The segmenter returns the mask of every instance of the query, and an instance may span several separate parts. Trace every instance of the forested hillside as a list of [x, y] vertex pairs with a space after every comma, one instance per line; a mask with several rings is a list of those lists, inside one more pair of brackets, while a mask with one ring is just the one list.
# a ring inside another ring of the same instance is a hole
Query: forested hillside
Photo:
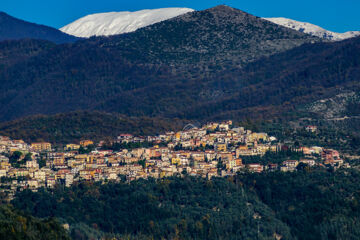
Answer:
[[81, 183], [65, 189], [59, 186], [53, 192], [43, 189], [36, 193], [26, 191], [19, 193], [12, 203], [17, 207], [38, 217], [57, 216], [70, 224], [72, 237], [85, 239], [91, 236], [125, 236], [137, 239], [160, 239], [164, 237], [174, 239], [251, 239], [297, 239], [301, 240], [314, 239], [358, 239], [359, 234], [360, 198], [358, 180], [360, 176], [358, 171], [345, 169], [332, 172], [322, 169], [305, 169], [293, 173], [271, 172], [244, 174], [227, 178], [214, 178], [210, 181], [193, 177], [142, 180], [134, 181], [129, 184], [123, 183], [110, 183], [103, 185], [95, 183]]
[[241, 187], [234, 184], [225, 179], [216, 179], [209, 181], [198, 178], [172, 178], [160, 180], [140, 180], [136, 182], [115, 184], [111, 183], [103, 185], [94, 183], [83, 183], [64, 190], [58, 187], [53, 194], [46, 190], [41, 190], [37, 193], [27, 191], [21, 192], [13, 202], [15, 206], [39, 217], [54, 216], [65, 219], [68, 223], [74, 227], [71, 232], [73, 237], [82, 233], [85, 237], [88, 232], [76, 227], [82, 222], [94, 229], [107, 233], [117, 234], [121, 236], [129, 236], [135, 239], [224, 239], [271, 239], [276, 235], [281, 236], [285, 239], [293, 239], [290, 234], [290, 229], [284, 224], [274, 217], [272, 210], [257, 200], [255, 196], [245, 191]]
[[27, 239], [36, 240], [46, 240], [51, 239], [66, 240], [70, 240], [69, 235], [56, 219], [52, 218], [41, 219], [32, 217], [32, 216], [24, 214], [10, 206], [2, 205], [0, 207], [0, 239], [13, 240]]
[[0, 44], [0, 68], [3, 72], [8, 66], [17, 65], [21, 62], [27, 61], [30, 57], [38, 56], [37, 55], [46, 50], [52, 49], [55, 45], [54, 43], [48, 41], [25, 39], [27, 40], [21, 40], [13, 41], [15, 40], [1, 41]]
[[59, 144], [64, 143], [77, 142], [84, 139], [90, 139], [97, 141], [114, 138], [123, 133], [130, 133], [139, 136], [144, 136], [161, 134], [167, 131], [173, 131], [180, 130], [186, 125], [187, 121], [178, 119], [151, 118], [149, 117], [128, 117], [123, 115], [98, 112], [77, 111], [68, 113], [52, 115], [53, 116], [39, 115], [33, 116], [9, 122], [0, 123], [0, 135], [8, 136], [14, 139], [22, 139], [27, 142], [46, 141]]
[[[47, 106], [40, 109], [38, 103], [28, 104], [33, 101], [36, 93], [32, 92], [24, 95], [26, 101], [16, 95], [10, 109], [6, 102], [8, 98], [4, 98], [3, 109], [8, 109], [9, 114], [2, 115], [6, 118], [23, 110], [30, 114], [49, 110], [56, 111], [61, 109], [69, 111], [75, 106], [80, 105], [104, 111], [117, 112], [128, 115], [139, 116], [154, 116], [162, 118], [174, 118], [205, 121], [223, 119], [232, 119], [237, 121], [247, 119], [294, 119], [305, 116], [320, 118], [335, 111], [337, 117], [348, 116], [357, 116], [359, 104], [358, 97], [359, 93], [360, 57], [360, 37], [341, 42], [329, 43], [309, 44], [250, 64], [242, 69], [235, 68], [231, 71], [224, 71], [211, 78], [197, 79], [182, 81], [178, 75], [170, 73], [168, 68], [160, 68], [155, 71], [155, 66], [147, 67], [147, 71], [136, 65], [131, 65], [132, 73], [136, 73], [129, 81], [120, 83], [124, 86], [117, 86], [120, 82], [107, 80], [102, 82], [92, 82], [81, 84], [75, 81], [55, 82], [49, 80], [43, 84], [49, 85], [45, 88], [38, 88], [40, 98], [49, 95], [43, 102]], [[98, 132], [89, 134], [82, 130], [75, 124], [63, 124], [59, 123], [72, 123], [75, 116], [86, 125], [91, 119], [89, 114], [84, 121], [79, 115], [62, 114], [53, 116], [42, 116], [27, 118], [1, 124], [1, 133], [13, 137], [22, 137], [27, 140], [46, 139], [53, 135], [50, 141], [62, 139], [78, 139], [81, 133], [87, 136], [97, 138], [106, 134], [114, 134], [108, 131], [113, 127], [117, 129], [116, 121], [112, 120], [106, 124], [97, 124], [91, 131]], [[153, 131], [144, 130], [144, 133], [157, 133], [172, 127], [176, 130], [179, 125], [167, 125], [170, 127], [161, 127], [165, 122], [160, 121]], [[349, 119], [341, 123], [358, 129], [358, 121]], [[93, 100], [105, 98], [100, 105], [90, 106], [98, 104]], [[345, 93], [346, 98], [342, 97], [338, 101], [336, 96], [341, 93]], [[42, 122], [40, 128], [34, 128], [35, 122]], [[70, 93], [69, 104], [62, 104]], [[46, 49], [52, 46], [46, 44], [38, 49]], [[339, 104], [329, 104], [337, 101], [343, 102], [340, 109]], [[105, 100], [107, 95], [116, 94], [109, 100]], [[102, 117], [97, 113], [93, 122]], [[130, 132], [143, 134], [138, 131], [133, 131], [130, 126]], [[170, 80], [166, 80], [169, 74], [174, 77]], [[68, 132], [67, 136], [61, 135], [63, 131]], [[62, 97], [57, 97], [61, 88]], [[3, 84], [14, 85], [14, 81]], [[103, 119], [107, 119], [111, 114], [105, 115]], [[76, 98], [76, 103], [72, 102], [71, 98]], [[323, 104], [318, 99], [326, 99]], [[55, 104], [56, 109], [47, 103]], [[22, 85], [15, 84], [20, 90]], [[318, 106], [321, 103], [327, 107]], [[10, 91], [15, 95], [16, 91]]]
[[[274, 24], [241, 11], [224, 6], [219, 6], [211, 9], [186, 14], [139, 30], [133, 33], [110, 37], [93, 38], [66, 45], [51, 46], [31, 57], [20, 62], [6, 58], [3, 63], [5, 67], [0, 73], [1, 84], [0, 89], [0, 111], [2, 121], [35, 114], [51, 114], [79, 110], [97, 110], [134, 115], [173, 117], [175, 115], [182, 115], [186, 108], [200, 104], [225, 99], [235, 86], [243, 85], [233, 77], [234, 86], [225, 85], [217, 79], [216, 74], [226, 70], [232, 71], [260, 58], [290, 49], [305, 43], [321, 41], [320, 39]], [[3, 50], [8, 52], [11, 46], [3, 46]]]
[[360, 214], [359, 199], [360, 201], [360, 189], [357, 183], [360, 175], [358, 170], [342, 170], [334, 172], [328, 172], [324, 170], [316, 170], [312, 169], [289, 173], [278, 172], [265, 174], [251, 174], [243, 176], [239, 176], [238, 181], [240, 181], [244, 187], [257, 195], [261, 200], [265, 204], [275, 211], [277, 217], [283, 222], [290, 227], [292, 235], [297, 237], [299, 240], [312, 239], [316, 240], [321, 239], [358, 239], [360, 232], [359, 218]]
[[[61, 124], [68, 117], [74, 121], [74, 116], [65, 114], [76, 110], [96, 111], [121, 114], [130, 117], [145, 117], [167, 119], [197, 120], [204, 121], [230, 119], [238, 121], [248, 118], [269, 120], [276, 119], [295, 119], [300, 117], [321, 116], [306, 106], [322, 99], [345, 93], [359, 93], [360, 63], [360, 37], [334, 43], [326, 43], [307, 35], [281, 27], [238, 10], [223, 6], [219, 6], [208, 10], [190, 13], [141, 29], [133, 33], [109, 37], [94, 38], [67, 45], [57, 45], [44, 41], [29, 40], [1, 42], [0, 47], [0, 120], [5, 121], [38, 114], [47, 114], [56, 116], [27, 118], [2, 124], [2, 132], [13, 137], [15, 133], [24, 133], [26, 129], [32, 132], [32, 136], [28, 134], [17, 136], [31, 140], [40, 139], [44, 136], [57, 135], [49, 141], [78, 139], [80, 133], [90, 137], [98, 138], [110, 132], [97, 125], [91, 134], [75, 125]], [[356, 115], [359, 101], [351, 101], [345, 107], [349, 110], [339, 115]], [[158, 124], [155, 131], [143, 131], [150, 134], [167, 129], [165, 122]], [[116, 121], [110, 120], [116, 125], [106, 124], [108, 129], [115, 128], [117, 132], [123, 129], [118, 127]], [[31, 125], [37, 121], [42, 123], [37, 133]], [[54, 127], [54, 121], [48, 119], [58, 119], [59, 127]], [[63, 125], [69, 133], [65, 137]], [[84, 125], [91, 121], [88, 115]], [[96, 113], [94, 122], [100, 117]], [[45, 127], [45, 123], [53, 127]]]
[[[215, 79], [219, 83], [216, 90], [224, 93], [225, 97], [211, 103], [205, 102], [196, 107], [189, 107], [186, 112], [187, 117], [198, 117], [202, 115], [220, 118], [228, 117], [237, 118], [244, 116], [264, 116], [269, 118], [286, 116], [288, 114], [305, 114], [315, 116], [309, 111], [299, 110], [307, 103], [312, 103], [316, 100], [333, 97], [337, 94], [349, 92], [360, 92], [360, 37], [336, 43], [322, 43], [305, 45], [252, 63], [241, 69], [233, 69], [233, 71], [224, 71], [217, 75]], [[352, 109], [356, 109], [360, 101], [352, 101], [351, 106], [343, 106]], [[354, 110], [350, 110], [349, 114], [356, 114]], [[215, 87], [211, 90], [215, 92]]]

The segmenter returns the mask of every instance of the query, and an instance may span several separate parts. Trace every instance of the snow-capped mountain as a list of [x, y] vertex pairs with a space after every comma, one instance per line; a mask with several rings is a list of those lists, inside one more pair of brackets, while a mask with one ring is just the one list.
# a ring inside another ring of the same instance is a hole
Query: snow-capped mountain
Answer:
[[[162, 9], [144, 10], [133, 12], [123, 11], [125, 12], [113, 12], [93, 14], [85, 16], [61, 28], [60, 30], [65, 33], [75, 36], [80, 37], [103, 36], [107, 36], [119, 34], [136, 31], [137, 29], [151, 25], [195, 10], [188, 8], [160, 8]], [[341, 33], [332, 32], [313, 24], [280, 17], [276, 18], [263, 18], [276, 24], [328, 40], [338, 41], [358, 36], [360, 35], [360, 31], [352, 31]]]
[[343, 40], [349, 38], [355, 37], [360, 35], [360, 31], [351, 31], [343, 33], [338, 33], [329, 31], [322, 28], [316, 25], [309, 23], [297, 21], [290, 19], [280, 17], [278, 18], [264, 18], [267, 20], [279, 25], [293, 29], [299, 31], [328, 40], [338, 41]]
[[195, 10], [187, 8], [160, 8], [162, 9], [144, 10], [133, 12], [115, 12], [103, 13], [88, 15], [73, 22], [61, 28], [60, 30], [71, 35], [81, 37], [102, 36], [106, 36], [119, 34], [136, 31], [137, 29], [151, 25]]

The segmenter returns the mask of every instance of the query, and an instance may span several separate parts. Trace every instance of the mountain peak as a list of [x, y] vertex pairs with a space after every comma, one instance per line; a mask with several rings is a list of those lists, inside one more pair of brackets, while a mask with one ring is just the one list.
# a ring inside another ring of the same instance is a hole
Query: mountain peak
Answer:
[[233, 10], [235, 9], [231, 7], [224, 4], [220, 5], [218, 5], [214, 7], [207, 9], [209, 10], [213, 10], [226, 11]]
[[[184, 63], [190, 63], [194, 61], [207, 61], [208, 58], [218, 58], [222, 61], [237, 61], [239, 65], [256, 60], [260, 52], [265, 54], [266, 56], [298, 46], [302, 44], [321, 40], [312, 36], [277, 25], [239, 10], [223, 5], [221, 5], [213, 8], [201, 11], [195, 11], [140, 29], [135, 32], [124, 35], [120, 35], [102, 39], [106, 44], [100, 43], [107, 48], [116, 48], [127, 49], [127, 53], [131, 49], [138, 54], [131, 54], [130, 58], [136, 55], [138, 60], [142, 56], [148, 61], [167, 63], [179, 62]], [[229, 54], [229, 52], [236, 53], [235, 55]]]
[[229, 14], [242, 14], [251, 15], [241, 10], [234, 8], [231, 7], [226, 5], [219, 5], [212, 8], [210, 8], [206, 10], [203, 11], [207, 12], [205, 11], [211, 12], [216, 14], [220, 14], [225, 16]]

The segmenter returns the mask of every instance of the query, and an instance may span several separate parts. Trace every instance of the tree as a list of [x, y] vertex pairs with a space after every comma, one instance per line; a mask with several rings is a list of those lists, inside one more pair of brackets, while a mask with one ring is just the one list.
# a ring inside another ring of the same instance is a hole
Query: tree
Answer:
[[146, 166], [146, 161], [144, 158], [143, 160], [139, 160], [138, 163], [140, 165], [143, 167], [144, 170]]
[[41, 168], [45, 166], [46, 166], [46, 160], [41, 157], [40, 157], [37, 162], [39, 164], [39, 168]]
[[15, 151], [15, 153], [14, 151], [10, 157], [9, 156], [9, 161], [12, 166], [13, 167], [18, 168], [20, 165], [19, 160], [23, 154], [21, 154], [23, 153], [19, 151]]
[[27, 161], [31, 161], [32, 159], [32, 153], [27, 153], [24, 158], [23, 160], [26, 164]]
[[305, 169], [305, 171], [309, 169], [309, 165], [305, 163], [301, 162], [297, 165], [296, 169], [299, 171], [304, 171]]

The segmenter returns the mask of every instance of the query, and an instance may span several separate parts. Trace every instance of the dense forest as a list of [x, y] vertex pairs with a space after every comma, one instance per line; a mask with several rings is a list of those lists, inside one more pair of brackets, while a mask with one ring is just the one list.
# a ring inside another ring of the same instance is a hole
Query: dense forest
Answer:
[[251, 192], [255, 193], [261, 200], [265, 204], [275, 211], [278, 218], [290, 227], [292, 235], [300, 239], [358, 239], [360, 234], [359, 229], [360, 205], [359, 207], [360, 193], [358, 182], [360, 174], [357, 170], [343, 170], [332, 172], [311, 169], [290, 173], [277, 172], [264, 174], [250, 174], [237, 177], [242, 185]]
[[41, 115], [28, 117], [10, 122], [0, 123], [0, 135], [8, 136], [14, 139], [22, 139], [27, 142], [46, 141], [53, 143], [62, 144], [74, 142], [79, 142], [80, 140], [89, 139], [96, 141], [111, 139], [123, 133], [129, 133], [138, 136], [144, 136], [160, 134], [169, 131], [181, 130], [186, 125], [187, 121], [176, 119], [153, 118], [147, 117], [129, 117], [114, 113], [113, 114], [94, 111], [78, 111], [68, 113], [52, 115], [52, 116]]
[[87, 239], [93, 236], [125, 236], [136, 239], [159, 239], [163, 237], [173, 239], [306, 239], [358, 239], [359, 234], [360, 198], [358, 181], [360, 174], [357, 170], [344, 169], [333, 172], [323, 169], [305, 168], [294, 173], [272, 172], [257, 174], [241, 174], [235, 177], [206, 179], [192, 177], [140, 180], [129, 183], [109, 183], [104, 185], [97, 183], [80, 183], [69, 188], [58, 187], [53, 191], [42, 189], [38, 192], [24, 191], [18, 194], [12, 203], [14, 206], [38, 217], [54, 216], [70, 224], [70, 233], [74, 239]]
[[[273, 211], [258, 200], [255, 195], [250, 194], [241, 187], [225, 179], [216, 179], [209, 181], [204, 179], [187, 177], [183, 179], [179, 178], [172, 178], [160, 180], [141, 180], [130, 183], [110, 183], [103, 185], [96, 183], [82, 183], [66, 189], [60, 187], [56, 189], [53, 194], [47, 190], [40, 190], [37, 194], [27, 190], [19, 194], [16, 199], [12, 202], [15, 206], [39, 217], [55, 216], [62, 219], [75, 227], [80, 222], [106, 233], [113, 233], [125, 236], [146, 236], [146, 239], [234, 239], [271, 239], [275, 234], [291, 240], [290, 229], [275, 217]], [[85, 232], [75, 228], [72, 232], [73, 236], [77, 233]]]
[[23, 213], [17, 210], [10, 206], [0, 205], [0, 239], [9, 240], [18, 240], [22, 239], [33, 240], [47, 240], [51, 239], [64, 240], [69, 240], [71, 239], [66, 231], [60, 224], [56, 219], [52, 218], [39, 219]]

